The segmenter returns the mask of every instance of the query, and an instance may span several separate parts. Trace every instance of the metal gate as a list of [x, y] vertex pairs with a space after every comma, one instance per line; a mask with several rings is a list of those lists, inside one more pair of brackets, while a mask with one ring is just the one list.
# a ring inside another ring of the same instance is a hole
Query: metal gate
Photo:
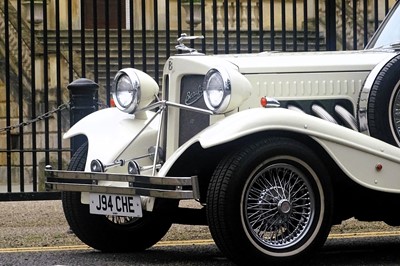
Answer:
[[102, 108], [110, 102], [109, 91], [112, 79], [117, 70], [123, 67], [135, 67], [152, 75], [156, 81], [160, 80], [163, 64], [168, 57], [175, 52], [176, 39], [183, 33], [205, 36], [203, 40], [191, 44], [204, 53], [252, 53], [277, 50], [284, 51], [340, 50], [353, 49], [362, 49], [394, 1], [384, 0], [280, 0], [227, 0], [223, 1], [211, 0], [188, 1], [180, 0], [42, 0], [38, 1], [0, 0], [0, 201], [11, 200], [35, 200], [58, 199], [61, 194], [45, 192], [43, 168], [48, 164], [64, 169], [68, 163], [73, 147], [70, 142], [62, 139], [63, 133], [69, 128], [71, 121], [69, 105], [70, 95], [67, 85], [78, 78], [90, 78], [100, 86], [94, 101]]

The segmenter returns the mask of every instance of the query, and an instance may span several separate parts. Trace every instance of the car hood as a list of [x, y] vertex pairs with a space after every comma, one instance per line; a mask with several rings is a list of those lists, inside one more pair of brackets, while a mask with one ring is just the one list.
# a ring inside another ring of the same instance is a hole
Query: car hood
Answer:
[[309, 72], [313, 72], [356, 71], [369, 71], [380, 62], [386, 58], [392, 57], [394, 53], [389, 51], [384, 51], [362, 50], [363, 51], [321, 52], [267, 52], [255, 54], [222, 55], [218, 56], [237, 66], [240, 72], [244, 74], [272, 73]]

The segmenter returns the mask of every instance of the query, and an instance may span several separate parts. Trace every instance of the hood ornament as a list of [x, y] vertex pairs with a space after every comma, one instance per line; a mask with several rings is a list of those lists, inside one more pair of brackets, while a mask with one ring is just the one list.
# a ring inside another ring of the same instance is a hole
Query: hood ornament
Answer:
[[195, 48], [187, 47], [184, 43], [184, 41], [191, 40], [200, 39], [204, 39], [204, 36], [187, 36], [187, 34], [182, 32], [181, 37], [180, 36], [177, 40], [179, 44], [175, 46], [176, 49], [185, 53], [196, 54], [201, 54], [203, 53], [199, 53]]

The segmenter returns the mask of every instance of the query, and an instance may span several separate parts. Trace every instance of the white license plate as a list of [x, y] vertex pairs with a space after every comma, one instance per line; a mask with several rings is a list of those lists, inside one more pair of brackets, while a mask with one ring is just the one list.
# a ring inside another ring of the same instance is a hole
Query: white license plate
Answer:
[[97, 193], [90, 193], [90, 213], [94, 214], [105, 215], [125, 216], [134, 217], [142, 217], [142, 211], [140, 197], [141, 196], [123, 195], [101, 194]]

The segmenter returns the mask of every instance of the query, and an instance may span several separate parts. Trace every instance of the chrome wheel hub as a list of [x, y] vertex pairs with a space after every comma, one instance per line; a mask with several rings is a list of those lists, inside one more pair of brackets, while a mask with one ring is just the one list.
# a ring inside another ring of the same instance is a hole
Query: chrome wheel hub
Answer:
[[278, 210], [281, 215], [289, 214], [291, 210], [291, 206], [290, 202], [286, 199], [283, 199], [279, 201], [278, 206]]

